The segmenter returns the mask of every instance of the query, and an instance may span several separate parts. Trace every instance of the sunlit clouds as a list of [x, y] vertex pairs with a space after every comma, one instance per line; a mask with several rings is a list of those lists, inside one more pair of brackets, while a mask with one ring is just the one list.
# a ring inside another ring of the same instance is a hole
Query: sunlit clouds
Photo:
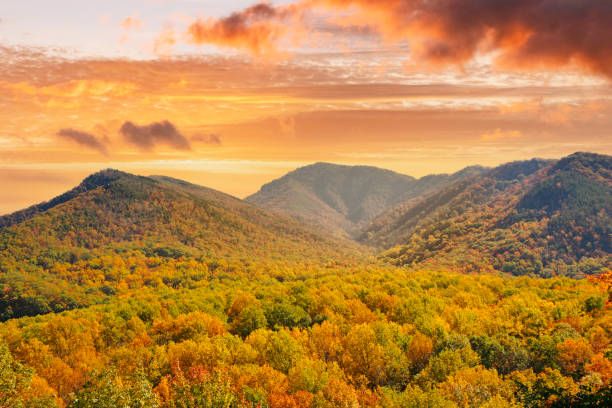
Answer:
[[[347, 38], [356, 33], [380, 34], [387, 43], [408, 41], [413, 62], [429, 63], [436, 66], [463, 65], [483, 54], [493, 54], [495, 66], [529, 70], [556, 69], [563, 67], [582, 69], [606, 76], [612, 76], [612, 46], [604, 39], [612, 37], [612, 3], [606, 0], [579, 1], [539, 0], [522, 0], [510, 2], [503, 0], [377, 0], [299, 0], [288, 5], [275, 6], [265, 2], [255, 4], [222, 18], [198, 19], [188, 27], [188, 38], [195, 43], [207, 43], [249, 50], [255, 54], [279, 51], [283, 37], [291, 36], [294, 47], [310, 47], [314, 38], [333, 33]], [[359, 40], [352, 43], [342, 43], [350, 49], [359, 49]], [[331, 24], [347, 30], [323, 30], [326, 24]]]

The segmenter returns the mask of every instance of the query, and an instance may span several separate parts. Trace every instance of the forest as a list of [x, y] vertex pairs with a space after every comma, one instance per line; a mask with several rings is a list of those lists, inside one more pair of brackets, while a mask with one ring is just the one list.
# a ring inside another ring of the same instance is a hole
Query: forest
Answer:
[[[374, 264], [358, 266], [254, 265], [243, 268], [221, 264], [213, 271], [203, 270], [199, 263], [182, 264], [159, 266], [166, 278], [154, 287], [130, 290], [142, 277], [123, 272], [116, 296], [100, 304], [69, 311], [8, 320], [0, 325], [0, 407], [440, 407], [603, 407], [610, 402], [612, 374], [612, 316], [609, 312], [612, 272], [607, 271], [586, 281], [563, 278], [546, 279], [429, 271], [412, 271]], [[190, 287], [172, 287], [172, 277]], [[132, 265], [115, 265], [117, 271]]]
[[[364, 231], [371, 241], [347, 238], [225, 194], [168, 177], [140, 177], [114, 170], [98, 172], [64, 195], [0, 219], [0, 408], [37, 408], [171, 408], [496, 407], [607, 407], [612, 399], [612, 265], [610, 253], [610, 159], [606, 156], [580, 154], [557, 162], [537, 161], [511, 163], [492, 170], [477, 169], [456, 177], [437, 178], [438, 190], [381, 214]], [[389, 235], [387, 247], [365, 244], [379, 240], [383, 234]]]

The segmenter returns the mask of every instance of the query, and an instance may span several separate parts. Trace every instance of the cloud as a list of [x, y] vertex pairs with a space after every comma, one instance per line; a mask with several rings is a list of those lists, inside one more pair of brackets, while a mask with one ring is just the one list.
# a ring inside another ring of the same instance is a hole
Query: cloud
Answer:
[[562, 103], [551, 106], [541, 112], [540, 119], [544, 122], [551, 125], [559, 125], [572, 126], [579, 121], [586, 121], [591, 122], [598, 116], [607, 114], [605, 111], [608, 106], [596, 101], [592, 101], [581, 105], [575, 105]]
[[138, 29], [142, 26], [142, 21], [136, 17], [130, 16], [121, 21], [118, 25], [119, 25], [123, 32], [119, 39], [119, 43], [124, 43], [128, 38], [128, 32], [133, 30]]
[[135, 17], [130, 16], [126, 18], [119, 23], [119, 27], [127, 31], [134, 29], [140, 28], [142, 24], [141, 20]]
[[70, 99], [88, 97], [100, 98], [111, 97], [115, 98], [127, 96], [135, 91], [135, 86], [133, 83], [121, 81], [87, 80], [71, 80], [64, 82], [47, 86], [37, 87], [25, 81], [14, 83], [9, 83], [6, 85], [14, 91], [32, 96], [41, 96], [65, 98]]
[[73, 129], [69, 128], [64, 128], [57, 131], [57, 136], [70, 140], [80, 145], [96, 150], [105, 156], [109, 156], [108, 150], [105, 144], [92, 134], [86, 132]]
[[374, 2], [367, 0], [322, 0], [328, 4], [339, 6], [352, 5], [372, 14], [377, 20], [377, 24], [380, 28], [408, 39], [412, 44], [413, 50], [420, 59], [442, 64], [466, 63], [482, 52], [494, 52], [498, 54], [496, 63], [514, 68], [538, 69], [544, 67], [551, 68], [578, 65], [600, 74], [612, 77], [612, 45], [607, 39], [612, 37], [612, 2], [605, 0], [517, 0], [510, 2], [506, 0], [415, 0], [408, 1], [384, 0]]
[[537, 98], [526, 101], [519, 101], [508, 104], [499, 104], [499, 112], [503, 115], [534, 115], [539, 120], [550, 125], [560, 125], [571, 126], [576, 122], [592, 121], [598, 117], [606, 115], [610, 108], [610, 103], [605, 100], [596, 100], [568, 103], [545, 103], [543, 98]]
[[540, 111], [542, 107], [543, 98], [539, 97], [524, 101], [517, 101], [498, 105], [499, 110], [501, 114], [512, 114], [531, 113]]
[[194, 142], [215, 145], [220, 145], [222, 144], [221, 137], [219, 134], [211, 133], [207, 134], [198, 134], [191, 137], [191, 141]]
[[[198, 20], [189, 27], [189, 38], [196, 43], [209, 43], [249, 50], [258, 55], [274, 49], [298, 21], [303, 22], [306, 9], [310, 13], [318, 11], [326, 21], [353, 27], [368, 27], [367, 32], [379, 32], [388, 41], [396, 42], [409, 41], [411, 57], [417, 62], [424, 62], [442, 66], [461, 66], [484, 54], [493, 55], [497, 65], [507, 68], [533, 70], [583, 67], [591, 72], [612, 78], [612, 43], [607, 39], [612, 38], [612, 2], [607, 0], [439, 0], [301, 0], [290, 5], [274, 7], [266, 3], [260, 3], [221, 19]], [[317, 30], [316, 23], [309, 27], [311, 34]]]
[[524, 135], [519, 131], [515, 130], [507, 131], [503, 131], [499, 128], [498, 128], [491, 132], [487, 132], [481, 135], [481, 139], [484, 141], [495, 141], [520, 138]]
[[173, 48], [176, 43], [176, 36], [174, 30], [170, 27], [165, 27], [158, 35], [155, 39], [153, 43], [153, 53], [159, 57], [164, 58], [168, 58], [173, 52]]
[[190, 144], [186, 137], [180, 133], [176, 127], [170, 121], [165, 120], [161, 122], [154, 122], [148, 125], [139, 126], [127, 120], [120, 128], [120, 132], [127, 141], [145, 151], [152, 151], [157, 144], [164, 144], [173, 147], [179, 150], [191, 150]]
[[295, 24], [299, 20], [302, 8], [294, 6], [282, 6], [274, 7], [267, 3], [258, 3], [241, 11], [233, 13], [228, 17], [217, 19], [199, 19], [188, 27], [188, 37], [191, 42], [198, 44], [211, 44], [236, 48], [250, 51], [255, 54], [274, 53], [280, 40], [287, 34], [290, 24]]

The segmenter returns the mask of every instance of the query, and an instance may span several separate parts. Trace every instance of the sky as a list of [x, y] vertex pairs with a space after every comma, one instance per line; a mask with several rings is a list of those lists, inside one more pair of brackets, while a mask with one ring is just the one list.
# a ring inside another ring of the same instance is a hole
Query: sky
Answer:
[[608, 0], [311, 0], [257, 2], [238, 0], [108, 0], [103, 2], [23, 0], [0, 2], [0, 215], [49, 199], [73, 187], [89, 174], [108, 167], [144, 175], [159, 174], [173, 176], [242, 197], [256, 192], [261, 185], [295, 168], [318, 161], [379, 166], [417, 177], [427, 174], [453, 172], [472, 164], [491, 166], [534, 157], [559, 158], [580, 150], [612, 155], [612, 3]]

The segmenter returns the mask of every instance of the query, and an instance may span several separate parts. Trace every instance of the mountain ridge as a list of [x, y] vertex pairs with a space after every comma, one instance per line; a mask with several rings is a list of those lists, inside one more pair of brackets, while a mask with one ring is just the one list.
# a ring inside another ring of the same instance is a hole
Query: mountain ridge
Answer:
[[78, 196], [78, 195], [102, 186], [120, 177], [120, 171], [108, 168], [92, 174], [86, 177], [80, 184], [66, 192], [59, 195], [47, 201], [32, 205], [21, 210], [18, 210], [8, 214], [0, 215], [0, 228], [16, 224], [27, 220], [34, 217], [39, 213], [45, 211], [70, 200]]
[[[612, 267], [612, 156], [578, 152], [560, 160], [551, 162], [526, 161], [510, 163], [497, 167], [479, 179], [469, 181], [453, 195], [450, 188], [458, 189], [457, 185], [442, 191], [438, 195], [451, 194], [451, 198], [424, 216], [409, 213], [417, 206], [408, 209], [409, 217], [396, 224], [403, 225], [413, 222], [403, 235], [397, 235], [385, 244], [391, 248], [381, 256], [392, 263], [400, 265], [458, 266], [469, 271], [491, 268], [516, 275], [531, 274], [542, 276], [565, 275], [579, 277]], [[367, 238], [370, 242], [381, 236], [389, 235], [389, 230], [375, 231]], [[391, 224], [382, 222], [383, 226]]]
[[[293, 263], [321, 264], [344, 262], [354, 262], [368, 252], [357, 244], [332, 238], [313, 227], [283, 216], [267, 212], [251, 204], [218, 191], [169, 178], [137, 176], [115, 170], [104, 170], [88, 177], [53, 206], [40, 206], [18, 216], [26, 218], [0, 229], [0, 319], [60, 311], [103, 301], [129, 284], [122, 275], [105, 277], [106, 266], [133, 262], [132, 268], [151, 270], [141, 285], [158, 285], [164, 274], [162, 265], [175, 262], [187, 263], [186, 268], [198, 270], [202, 264], [215, 268], [218, 263], [274, 264]], [[173, 278], [165, 284], [186, 285], [191, 281], [180, 282]], [[123, 274], [129, 276], [127, 269]]]
[[244, 199], [268, 210], [290, 216], [299, 220], [317, 225], [338, 236], [353, 238], [359, 234], [361, 229], [377, 216], [396, 205], [435, 190], [469, 174], [484, 171], [484, 167], [472, 166], [453, 174], [431, 174], [418, 179], [389, 170], [371, 166], [351, 166], [322, 162], [318, 162], [294, 170], [277, 179], [263, 185], [258, 192]]
[[[405, 202], [380, 215], [371, 223], [363, 229], [361, 235], [357, 237], [357, 241], [370, 245], [382, 248], [387, 248], [399, 244], [399, 240], [407, 238], [419, 224], [445, 207], [454, 207], [450, 210], [461, 208], [462, 202], [466, 200], [466, 190], [486, 177], [491, 177], [500, 181], [508, 181], [520, 176], [528, 175], [543, 168], [547, 164], [555, 162], [536, 158], [531, 160], [506, 163], [494, 168], [487, 168], [481, 167], [472, 172], [461, 170], [463, 177], [457, 177], [448, 185], [427, 195], [422, 196], [416, 201]], [[478, 193], [474, 192], [471, 196]]]

